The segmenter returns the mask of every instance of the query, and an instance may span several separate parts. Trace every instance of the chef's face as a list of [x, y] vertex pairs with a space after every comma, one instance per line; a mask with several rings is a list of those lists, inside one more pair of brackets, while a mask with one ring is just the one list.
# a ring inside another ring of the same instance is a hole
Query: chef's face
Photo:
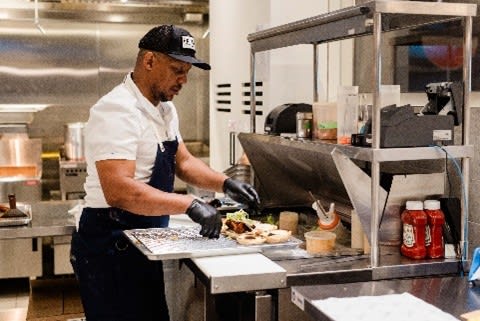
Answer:
[[153, 78], [151, 82], [152, 86], [151, 90], [155, 101], [171, 101], [175, 95], [178, 95], [181, 89], [183, 84], [187, 83], [187, 75], [192, 66], [192, 65], [170, 57], [161, 53], [153, 52], [153, 68], [151, 74]]

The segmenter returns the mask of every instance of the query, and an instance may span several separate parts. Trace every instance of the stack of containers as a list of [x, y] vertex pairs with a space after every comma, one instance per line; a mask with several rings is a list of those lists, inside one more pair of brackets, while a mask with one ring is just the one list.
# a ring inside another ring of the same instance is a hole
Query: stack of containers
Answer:
[[351, 144], [351, 135], [357, 133], [358, 119], [358, 107], [359, 103], [358, 90], [358, 86], [342, 86], [338, 88], [337, 105], [337, 144]]

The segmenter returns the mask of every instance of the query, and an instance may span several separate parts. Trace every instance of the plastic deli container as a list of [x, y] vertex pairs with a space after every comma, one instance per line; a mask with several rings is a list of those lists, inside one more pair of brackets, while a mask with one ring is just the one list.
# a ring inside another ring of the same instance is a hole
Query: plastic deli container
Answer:
[[336, 103], [320, 102], [314, 102], [312, 107], [313, 113], [313, 138], [327, 140], [337, 140], [337, 108]]
[[308, 253], [313, 254], [317, 254], [328, 253], [332, 252], [335, 246], [336, 234], [331, 232], [325, 231], [311, 231], [304, 234], [306, 241], [306, 249]]

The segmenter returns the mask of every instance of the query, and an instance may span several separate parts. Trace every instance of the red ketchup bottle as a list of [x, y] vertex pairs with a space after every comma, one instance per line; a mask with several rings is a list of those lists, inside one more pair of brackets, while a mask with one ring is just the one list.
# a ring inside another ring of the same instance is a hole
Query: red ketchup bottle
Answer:
[[440, 258], [444, 257], [444, 247], [443, 230], [443, 226], [445, 222], [445, 217], [440, 207], [440, 202], [437, 200], [425, 200], [424, 203], [424, 210], [427, 215], [427, 221], [425, 243], [427, 251], [427, 257], [432, 258]]
[[403, 242], [400, 249], [402, 255], [415, 259], [421, 259], [426, 257], [425, 236], [425, 228], [427, 224], [427, 216], [423, 209], [423, 203], [420, 201], [406, 201], [406, 209], [401, 213], [401, 218], [403, 225]]

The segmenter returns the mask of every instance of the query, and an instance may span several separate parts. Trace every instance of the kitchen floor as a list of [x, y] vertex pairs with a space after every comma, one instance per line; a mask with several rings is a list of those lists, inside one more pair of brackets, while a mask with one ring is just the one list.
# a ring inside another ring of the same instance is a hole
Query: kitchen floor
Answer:
[[85, 321], [80, 298], [76, 281], [72, 276], [52, 279], [38, 279], [29, 281], [28, 279], [8, 279], [0, 280], [0, 321], [69, 321]]

